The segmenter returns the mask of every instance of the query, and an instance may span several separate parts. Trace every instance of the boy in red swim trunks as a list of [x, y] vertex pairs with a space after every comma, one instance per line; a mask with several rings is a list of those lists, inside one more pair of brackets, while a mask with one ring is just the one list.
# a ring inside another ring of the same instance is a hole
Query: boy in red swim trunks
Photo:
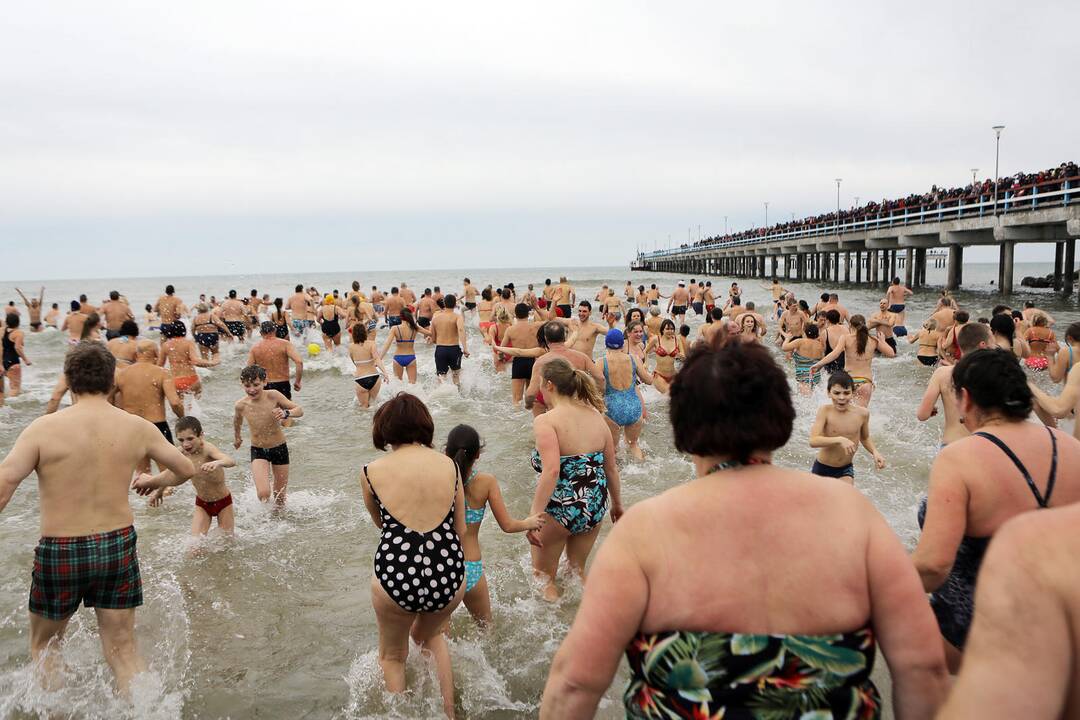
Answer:
[[276, 506], [280, 508], [284, 505], [289, 474], [289, 452], [282, 426], [290, 418], [300, 418], [303, 414], [302, 408], [276, 390], [265, 389], [267, 374], [265, 369], [258, 365], [250, 365], [241, 370], [240, 379], [245, 391], [245, 397], [236, 402], [234, 417], [234, 447], [239, 449], [242, 444], [241, 429], [246, 418], [252, 439], [250, 451], [252, 475], [260, 501], [266, 502], [271, 496], [271, 473], [272, 477], [272, 492]]
[[128, 490], [136, 467], [146, 455], [182, 479], [194, 474], [193, 464], [168, 442], [151, 422], [108, 403], [117, 361], [101, 342], [80, 342], [69, 352], [64, 361], [64, 377], [76, 401], [70, 408], [38, 418], [23, 431], [0, 466], [0, 512], [5, 508], [20, 482], [32, 472], [37, 472], [41, 538], [36, 551], [30, 591], [30, 651], [36, 668], [43, 670], [46, 688], [54, 686], [54, 673], [61, 668], [58, 641], [81, 603], [94, 608], [105, 659], [115, 676], [118, 692], [128, 696], [131, 678], [147, 668], [137, 652], [135, 634], [135, 608], [142, 604], [142, 587]]
[[[176, 435], [183, 453], [194, 465], [196, 472], [190, 479], [196, 491], [195, 509], [192, 519], [192, 536], [206, 535], [216, 516], [219, 529], [230, 534], [234, 531], [234, 514], [232, 497], [226, 485], [224, 469], [236, 467], [235, 460], [204, 439], [202, 425], [196, 417], [186, 416], [179, 419], [176, 424]], [[141, 474], [132, 486], [140, 495], [148, 495], [151, 506], [160, 505], [166, 488], [183, 484], [186, 480], [177, 476], [170, 471], [166, 470], [156, 475]]]

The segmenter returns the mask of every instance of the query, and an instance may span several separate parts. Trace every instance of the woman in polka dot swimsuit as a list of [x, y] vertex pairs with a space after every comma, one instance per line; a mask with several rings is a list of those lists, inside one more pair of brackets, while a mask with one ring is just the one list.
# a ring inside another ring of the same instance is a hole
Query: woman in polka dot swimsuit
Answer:
[[463, 488], [455, 462], [432, 448], [433, 421], [422, 401], [403, 392], [382, 405], [373, 418], [373, 439], [376, 449], [393, 451], [363, 468], [361, 486], [367, 511], [381, 533], [374, 559], [374, 573], [371, 585], [372, 601], [379, 627], [379, 660], [387, 690], [393, 693], [406, 691], [405, 666], [410, 638], [434, 658], [446, 715], [453, 718], [453, 678], [450, 657], [443, 631], [451, 614], [464, 598], [464, 558], [460, 538], [465, 529]]

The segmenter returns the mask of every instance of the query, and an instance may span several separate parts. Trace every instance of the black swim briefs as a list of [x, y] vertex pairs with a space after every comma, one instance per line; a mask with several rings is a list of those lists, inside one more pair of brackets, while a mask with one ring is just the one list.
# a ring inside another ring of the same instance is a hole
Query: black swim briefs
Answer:
[[263, 388], [267, 390], [275, 390], [279, 392], [287, 398], [291, 400], [291, 396], [292, 388], [290, 383], [287, 379], [286, 381], [281, 381], [267, 382]]
[[251, 446], [250, 451], [250, 458], [252, 461], [259, 460], [265, 460], [269, 462], [273, 465], [289, 465], [290, 461], [287, 443], [283, 443], [273, 448], [262, 448]]

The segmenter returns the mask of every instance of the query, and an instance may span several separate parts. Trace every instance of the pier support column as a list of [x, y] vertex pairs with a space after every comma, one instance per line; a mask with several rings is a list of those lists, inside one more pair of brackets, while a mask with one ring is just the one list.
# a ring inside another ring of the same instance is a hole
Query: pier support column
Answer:
[[1055, 260], [1053, 276], [1053, 289], [1059, 291], [1062, 289], [1062, 279], [1064, 255], [1064, 243], [1059, 242], [1055, 244]]
[[897, 263], [897, 250], [890, 251], [889, 270], [888, 274], [883, 284], [887, 284], [891, 283], [893, 278], [896, 277]]
[[905, 286], [910, 288], [913, 282], [915, 261], [914, 263], [915, 248], [908, 248], [904, 259], [905, 271]]
[[1004, 296], [1012, 295], [1013, 290], [1014, 262], [1015, 242], [1011, 241], [1005, 241], [1002, 245], [1002, 259], [1000, 291]]
[[962, 282], [962, 272], [961, 268], [963, 260], [963, 247], [960, 245], [950, 245], [949, 248], [946, 289], [952, 291], [957, 290]]
[[918, 263], [918, 279], [917, 281], [920, 287], [924, 287], [927, 283], [926, 279], [927, 263], [927, 250], [924, 248], [917, 249], [916, 255]]
[[862, 251], [855, 251], [855, 264], [856, 284], [861, 284], [862, 280]]
[[771, 275], [771, 279], [776, 280], [777, 278], [777, 273], [778, 257], [774, 255], [770, 257]]
[[849, 250], [845, 253], [844, 266], [845, 264], [844, 273], [844, 283], [850, 283], [851, 267], [851, 254]]
[[1065, 242], [1065, 257], [1062, 290], [1063, 295], [1072, 295], [1074, 287], [1074, 276], [1075, 256], [1076, 238], [1071, 238]]

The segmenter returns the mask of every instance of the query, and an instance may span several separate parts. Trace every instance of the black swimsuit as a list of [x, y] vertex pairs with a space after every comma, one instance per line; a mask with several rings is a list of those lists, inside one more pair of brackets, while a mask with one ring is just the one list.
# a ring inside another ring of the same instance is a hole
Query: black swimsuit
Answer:
[[[931, 595], [931, 606], [938, 622], [943, 637], [959, 649], [963, 650], [972, 620], [976, 579], [984, 556], [990, 541], [991, 537], [974, 537], [965, 535], [961, 542], [950, 574], [940, 588]], [[1047, 508], [1056, 480], [1058, 457], [1056, 438], [1051, 430], [1047, 428], [1051, 441], [1051, 467], [1045, 496], [1039, 491], [1029, 472], [1012, 450], [996, 436], [986, 432], [975, 432], [975, 436], [985, 438], [1000, 448], [1019, 470], [1033, 495], [1039, 509]], [[926, 499], [920, 505], [918, 518], [921, 529], [926, 515]]]
[[2, 366], [5, 371], [20, 363], [20, 358], [14, 342], [10, 339], [9, 335], [11, 331], [10, 328], [5, 328], [2, 338]]
[[424, 532], [412, 530], [396, 519], [384, 506], [371, 484], [365, 464], [363, 472], [369, 488], [379, 508], [382, 527], [379, 547], [374, 558], [374, 572], [384, 590], [403, 610], [413, 613], [437, 612], [446, 607], [457, 593], [465, 578], [464, 559], [460, 539], [454, 528], [454, 518], [458, 477], [455, 463], [455, 498], [443, 520], [434, 529]]
[[[845, 358], [845, 353], [842, 352], [835, 360], [824, 366], [823, 370], [827, 373], [832, 373], [844, 370], [846, 361]], [[831, 353], [833, 349], [830, 342], [828, 333], [826, 328], [825, 335], [825, 356]]]
[[336, 314], [332, 319], [321, 318], [321, 331], [325, 336], [333, 338], [341, 334], [341, 327]]

